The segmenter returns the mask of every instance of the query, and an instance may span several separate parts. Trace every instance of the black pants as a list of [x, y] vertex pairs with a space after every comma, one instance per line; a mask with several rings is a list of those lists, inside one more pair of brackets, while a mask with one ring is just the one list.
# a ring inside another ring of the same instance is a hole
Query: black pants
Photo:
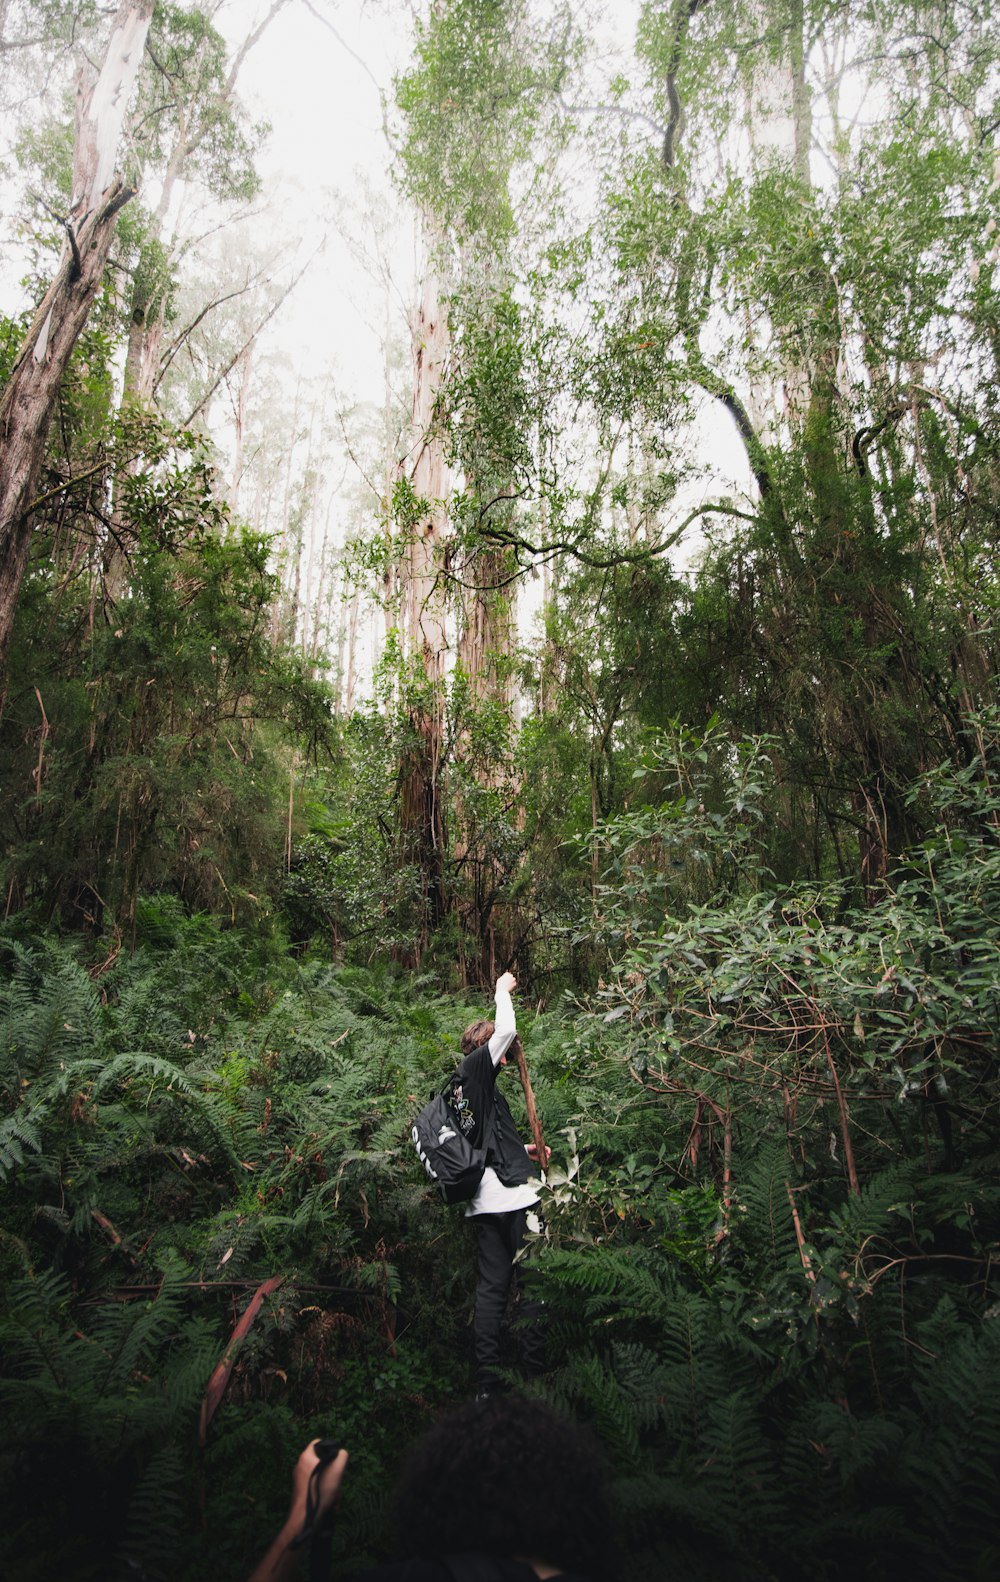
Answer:
[[[514, 1260], [523, 1242], [526, 1224], [526, 1209], [505, 1212], [482, 1214], [473, 1217], [478, 1242], [479, 1270], [473, 1323], [477, 1390], [488, 1391], [500, 1387], [500, 1336], [509, 1294], [513, 1286], [518, 1297]], [[521, 1325], [519, 1331], [524, 1371], [529, 1374], [539, 1373], [544, 1365], [544, 1339], [539, 1319], [542, 1304], [522, 1302], [520, 1306]]]

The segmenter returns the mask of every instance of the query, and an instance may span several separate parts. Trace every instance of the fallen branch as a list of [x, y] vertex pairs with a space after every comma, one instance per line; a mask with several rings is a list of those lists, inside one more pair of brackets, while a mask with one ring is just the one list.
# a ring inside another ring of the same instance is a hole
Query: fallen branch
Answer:
[[225, 1352], [210, 1379], [200, 1408], [198, 1442], [201, 1449], [206, 1446], [209, 1425], [223, 1397], [229, 1381], [240, 1343], [251, 1329], [265, 1298], [284, 1282], [285, 1275], [276, 1275], [260, 1284], [250, 1302], [234, 1328]]

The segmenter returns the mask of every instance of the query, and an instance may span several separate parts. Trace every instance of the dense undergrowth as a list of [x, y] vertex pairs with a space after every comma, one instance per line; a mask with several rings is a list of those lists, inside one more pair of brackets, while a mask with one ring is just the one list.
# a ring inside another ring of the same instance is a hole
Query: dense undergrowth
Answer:
[[[915, 789], [937, 822], [875, 902], [861, 911], [835, 886], [781, 891], [766, 873], [761, 807], [768, 766], [762, 752], [714, 764], [710, 751], [687, 761], [691, 782], [601, 831], [611, 857], [590, 929], [603, 938], [608, 968], [594, 996], [522, 1019], [545, 1134], [553, 1148], [545, 1236], [532, 1246], [528, 1274], [548, 1303], [551, 1370], [538, 1387], [562, 1409], [596, 1426], [612, 1465], [624, 1577], [868, 1577], [984, 1578], [995, 1574], [1000, 1392], [996, 1066], [1000, 859], [991, 760], [937, 773]], [[468, 1393], [473, 1245], [460, 1216], [432, 1200], [406, 1141], [411, 1113], [447, 1067], [470, 1006], [414, 975], [330, 963], [149, 897], [137, 908], [135, 952], [115, 956], [9, 922], [2, 940], [2, 1370], [4, 1504], [16, 1513], [0, 1537], [5, 1572], [24, 1578], [241, 1576], [279, 1521], [290, 1462], [308, 1436], [334, 1432], [353, 1452], [335, 1547], [341, 1571], [384, 1552], [384, 1500], [401, 1448], [443, 1405]], [[661, 876], [687, 874], [701, 874], [698, 904], [664, 897]], [[229, 1337], [257, 1292], [261, 1301], [239, 1347]], [[231, 1365], [221, 1395], [209, 1383], [221, 1362]], [[650, 760], [651, 783], [662, 790], [664, 761]]]

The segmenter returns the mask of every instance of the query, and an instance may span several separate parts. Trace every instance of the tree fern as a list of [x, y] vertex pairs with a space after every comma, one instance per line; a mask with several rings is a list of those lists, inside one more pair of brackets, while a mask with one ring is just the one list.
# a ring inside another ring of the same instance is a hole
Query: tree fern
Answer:
[[682, 1291], [663, 1320], [658, 1349], [661, 1359], [661, 1416], [666, 1427], [673, 1433], [700, 1433], [708, 1404], [728, 1393], [727, 1355], [720, 1337], [712, 1304], [702, 1295]]
[[118, 1049], [137, 1048], [152, 1049], [165, 1054], [179, 1049], [190, 1027], [191, 1016], [184, 1017], [180, 997], [168, 991], [153, 962], [143, 953], [138, 953], [129, 962], [127, 974], [117, 983], [117, 991], [109, 1016], [111, 1035]]
[[761, 1268], [770, 1275], [792, 1267], [800, 1261], [788, 1191], [791, 1169], [786, 1144], [772, 1141], [765, 1144], [750, 1161], [736, 1167], [734, 1173], [738, 1184], [734, 1192], [733, 1237], [739, 1247], [746, 1247]]
[[[84, 969], [65, 950], [52, 945], [47, 953], [33, 952], [13, 941], [6, 944], [14, 960], [14, 971], [6, 984], [0, 985], [0, 1059], [6, 1067], [8, 1084], [17, 1072], [33, 1080], [49, 1074], [58, 1063], [92, 1052], [98, 1037], [100, 1007], [96, 992]], [[0, 1065], [0, 1081], [5, 1079]]]
[[545, 1284], [554, 1288], [550, 1294], [553, 1301], [560, 1290], [568, 1290], [585, 1319], [596, 1320], [607, 1317], [615, 1324], [636, 1316], [657, 1323], [670, 1312], [676, 1294], [670, 1263], [635, 1248], [616, 1249], [603, 1246], [585, 1250], [565, 1246], [546, 1253], [543, 1266]]
[[945, 1575], [967, 1577], [988, 1552], [997, 1555], [996, 1516], [1000, 1500], [1000, 1319], [988, 1319], [976, 1330], [960, 1323], [952, 1300], [944, 1298], [933, 1316], [917, 1328], [916, 1339], [922, 1349], [915, 1362], [915, 1389], [920, 1408], [921, 1432], [908, 1441], [901, 1462], [919, 1500], [921, 1525], [928, 1534], [948, 1534], [948, 1542], [941, 1559]]
[[845, 1195], [829, 1215], [837, 1236], [837, 1241], [846, 1257], [856, 1252], [869, 1237], [899, 1228], [899, 1215], [907, 1213], [914, 1194], [915, 1167], [911, 1164], [894, 1163], [862, 1184], [858, 1193]]

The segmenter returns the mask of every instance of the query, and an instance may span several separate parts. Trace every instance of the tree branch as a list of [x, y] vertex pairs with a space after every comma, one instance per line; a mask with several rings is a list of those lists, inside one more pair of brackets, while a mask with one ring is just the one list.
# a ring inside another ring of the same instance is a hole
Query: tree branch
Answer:
[[270, 321], [287, 299], [313, 261], [320, 249], [318, 248], [302, 267], [296, 276], [231, 358], [227, 364], [221, 369], [209, 388], [181, 426], [187, 429], [203, 411], [223, 381], [233, 369], [249, 347]]
[[[486, 525], [480, 527], [481, 534], [495, 543], [506, 546], [544, 563], [561, 554], [567, 555], [591, 569], [608, 570], [618, 566], [646, 564], [665, 553], [676, 544], [690, 525], [700, 517], [709, 514], [721, 514], [751, 522], [758, 520], [755, 516], [736, 507], [719, 502], [703, 504], [692, 511], [663, 539], [646, 549], [615, 552], [603, 556], [591, 553], [583, 548], [581, 539], [561, 539], [538, 544], [512, 532]], [[445, 570], [442, 574], [453, 584], [469, 591], [490, 592], [504, 588], [523, 575], [526, 568], [522, 564], [517, 571], [495, 582], [483, 584], [464, 581], [460, 576]]]

